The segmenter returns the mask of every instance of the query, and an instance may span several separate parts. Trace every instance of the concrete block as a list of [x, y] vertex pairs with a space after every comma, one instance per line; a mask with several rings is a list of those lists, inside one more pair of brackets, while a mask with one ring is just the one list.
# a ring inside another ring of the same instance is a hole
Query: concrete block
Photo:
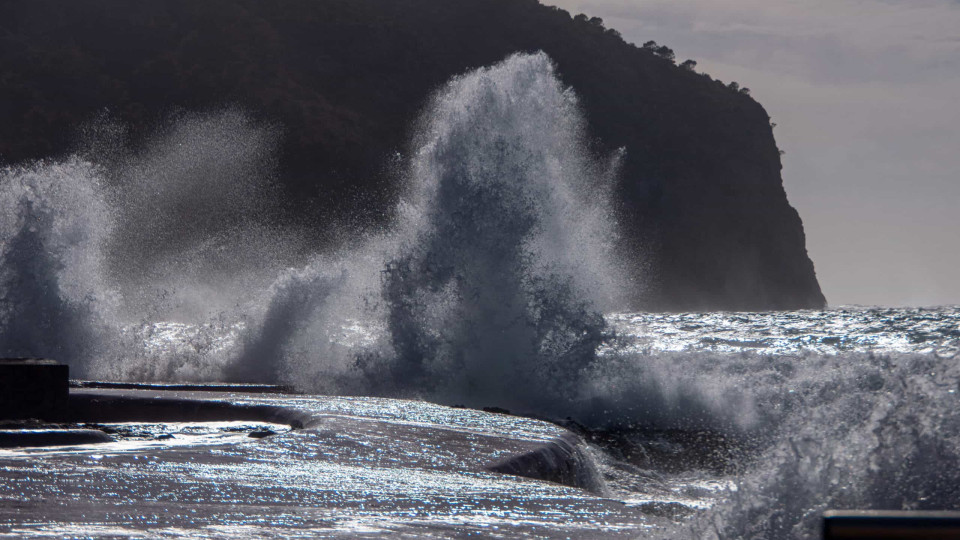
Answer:
[[955, 539], [960, 538], [960, 512], [952, 511], [897, 511], [875, 510], [849, 511], [828, 511], [824, 514], [823, 527], [823, 540], [916, 540]]
[[30, 358], [0, 358], [0, 420], [34, 418], [49, 421], [58, 421], [67, 417], [69, 382], [69, 366], [48, 359]]

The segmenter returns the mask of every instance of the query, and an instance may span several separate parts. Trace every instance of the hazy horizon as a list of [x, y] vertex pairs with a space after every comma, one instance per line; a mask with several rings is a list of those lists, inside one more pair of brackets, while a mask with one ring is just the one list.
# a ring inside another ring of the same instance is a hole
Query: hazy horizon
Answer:
[[652, 39], [675, 50], [678, 63], [690, 58], [698, 62], [697, 69], [725, 82], [736, 81], [749, 88], [777, 125], [774, 132], [783, 156], [783, 178], [789, 201], [800, 213], [807, 237], [807, 247], [828, 302], [833, 306], [846, 304], [930, 306], [960, 303], [960, 177], [960, 106], [955, 103], [960, 90], [960, 3], [952, 0], [923, 0], [902, 5], [882, 0], [856, 0], [804, 2], [741, 0], [716, 4], [707, 0], [546, 0], [571, 12], [601, 17], [607, 27], [617, 29], [627, 41], [639, 44]]

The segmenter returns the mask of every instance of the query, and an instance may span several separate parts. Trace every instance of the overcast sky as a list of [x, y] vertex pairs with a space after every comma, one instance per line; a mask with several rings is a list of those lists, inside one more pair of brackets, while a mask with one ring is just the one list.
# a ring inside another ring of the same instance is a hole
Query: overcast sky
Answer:
[[603, 17], [606, 26], [618, 29], [626, 40], [639, 44], [652, 39], [675, 50], [678, 62], [690, 58], [698, 62], [697, 70], [748, 87], [778, 125], [774, 130], [779, 148], [785, 150], [783, 175], [788, 198], [804, 220], [808, 249], [829, 304], [926, 305], [960, 304], [960, 23], [960, 0], [937, 0], [545, 0], [571, 12]]

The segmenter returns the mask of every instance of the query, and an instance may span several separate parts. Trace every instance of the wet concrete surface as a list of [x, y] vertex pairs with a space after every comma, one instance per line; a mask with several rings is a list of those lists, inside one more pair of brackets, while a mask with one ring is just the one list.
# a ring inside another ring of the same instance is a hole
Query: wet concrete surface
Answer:
[[[113, 443], [39, 449], [0, 449], [0, 536], [286, 537], [449, 537], [634, 538], [651, 534], [670, 524], [607, 496], [594, 485], [585, 489], [491, 470], [521, 457], [514, 469], [540, 453], [560, 462], [580, 440], [555, 425], [530, 419], [404, 400], [314, 396], [98, 389], [72, 391], [77, 398], [89, 402], [204, 402], [197, 410], [283, 411], [275, 416], [301, 428], [271, 435], [238, 437], [195, 444], [137, 444]], [[560, 467], [584, 467], [590, 465], [568, 462]], [[563, 452], [552, 450], [559, 443]]]

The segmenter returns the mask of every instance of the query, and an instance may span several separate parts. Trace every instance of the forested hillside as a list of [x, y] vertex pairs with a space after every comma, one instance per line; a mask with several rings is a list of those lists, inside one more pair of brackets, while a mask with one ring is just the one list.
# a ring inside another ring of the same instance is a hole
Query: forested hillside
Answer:
[[282, 129], [279, 181], [285, 186], [288, 212], [316, 215], [316, 227], [336, 221], [358, 227], [382, 224], [398, 194], [391, 156], [405, 152], [417, 117], [430, 94], [450, 76], [499, 61], [513, 52], [543, 50], [556, 62], [561, 77], [579, 96], [598, 152], [627, 149], [618, 186], [619, 213], [636, 269], [650, 286], [638, 291], [637, 308], [681, 310], [821, 307], [825, 303], [808, 257], [801, 220], [786, 198], [780, 175], [780, 157], [767, 113], [748, 93], [680, 64], [665, 47], [631, 45], [600, 21], [526, 0], [155, 0], [144, 2], [124, 0], [16, 0], [0, 3], [0, 158], [6, 164], [60, 155], [74, 150], [77, 128], [105, 111], [127, 126], [134, 145], [177, 111], [203, 111], [234, 105]]

